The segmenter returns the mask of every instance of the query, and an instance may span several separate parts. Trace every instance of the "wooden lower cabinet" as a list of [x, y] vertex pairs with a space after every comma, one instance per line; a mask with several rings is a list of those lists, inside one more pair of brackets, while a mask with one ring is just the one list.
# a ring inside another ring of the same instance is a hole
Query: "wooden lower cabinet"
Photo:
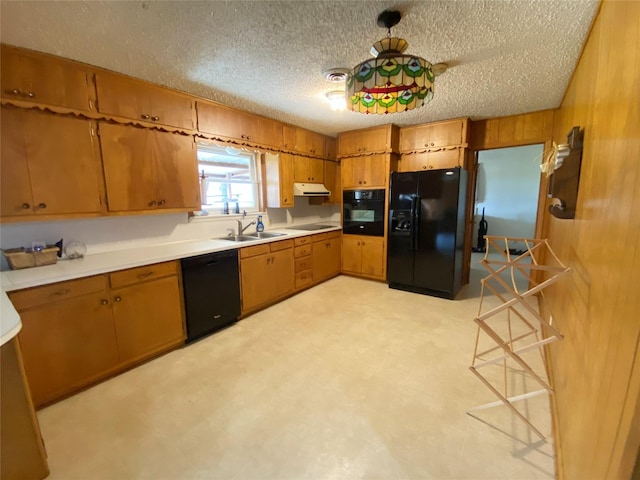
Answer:
[[384, 238], [380, 237], [349, 235], [343, 235], [342, 244], [342, 271], [345, 273], [354, 274], [384, 280], [385, 278], [385, 247]]
[[295, 278], [295, 287], [297, 291], [310, 285], [313, 281], [312, 242], [312, 236], [306, 236], [302, 237], [294, 238]]
[[[137, 273], [140, 269], [125, 270], [112, 275], [111, 288], [109, 275], [100, 275], [13, 292], [9, 295], [22, 320], [22, 329], [18, 336], [22, 348], [25, 370], [34, 404], [40, 406], [50, 403], [145, 359], [183, 343], [185, 337], [181, 294], [176, 262], [167, 262], [154, 269], [158, 275], [140, 276], [128, 286], [113, 289], [115, 275], [125, 275], [131, 271]], [[165, 265], [174, 265], [174, 269], [166, 269]]]
[[22, 357], [18, 340], [14, 337], [0, 347], [0, 425], [0, 478], [7, 479], [27, 479], [38, 480], [43, 479], [49, 475], [49, 469], [47, 464], [46, 453], [37, 418], [30, 395], [26, 377], [24, 373]]
[[243, 248], [240, 251], [242, 314], [256, 310], [261, 307], [274, 302], [294, 292], [294, 263], [293, 240], [284, 240], [272, 243]]
[[120, 362], [132, 362], [164, 349], [184, 340], [184, 329], [181, 320], [180, 288], [176, 277], [169, 277], [112, 291], [114, 321]]
[[[19, 335], [26, 372], [34, 404], [38, 406], [51, 402], [98, 379], [107, 374], [118, 364], [118, 352], [113, 319], [105, 278], [103, 290], [72, 298], [46, 303], [31, 309], [19, 311], [22, 322], [22, 329]], [[66, 288], [60, 284], [63, 293]]]
[[313, 261], [313, 279], [314, 283], [321, 282], [339, 274], [341, 269], [341, 245], [340, 232], [330, 232], [325, 234], [314, 235], [312, 255]]

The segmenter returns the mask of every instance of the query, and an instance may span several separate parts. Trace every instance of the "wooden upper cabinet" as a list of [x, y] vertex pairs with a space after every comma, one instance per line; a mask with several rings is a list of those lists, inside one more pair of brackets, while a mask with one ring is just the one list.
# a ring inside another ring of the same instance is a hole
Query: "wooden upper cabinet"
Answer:
[[[307, 156], [325, 159], [330, 158], [335, 160], [335, 139], [309, 130], [291, 125], [285, 124], [283, 127], [283, 142], [282, 147], [289, 151], [298, 153]], [[331, 142], [333, 139], [333, 145]]]
[[454, 148], [447, 150], [429, 151], [420, 153], [408, 154], [403, 154], [399, 166], [399, 171], [404, 172], [437, 169], [453, 168], [460, 166], [464, 166], [464, 158], [465, 148]]
[[325, 136], [302, 128], [296, 128], [296, 145], [295, 150], [300, 153], [317, 157], [323, 158], [326, 156], [325, 143]]
[[341, 170], [342, 184], [343, 188], [364, 188], [379, 187], [383, 188], [386, 186], [389, 174], [389, 155], [385, 154], [377, 154], [358, 157], [346, 157], [341, 160]]
[[201, 208], [196, 152], [193, 137], [121, 125], [99, 124], [109, 211], [137, 211], [163, 209], [197, 210]]
[[400, 128], [400, 151], [405, 153], [429, 150], [449, 146], [466, 146], [468, 139], [468, 120], [467, 118], [453, 120]]
[[316, 158], [300, 156], [294, 155], [294, 178], [295, 182], [308, 183], [322, 183], [324, 180], [324, 160]]
[[338, 136], [338, 157], [363, 155], [369, 153], [389, 153], [398, 151], [398, 127], [390, 124], [377, 127], [340, 133]]
[[325, 159], [333, 161], [336, 161], [337, 157], [337, 139], [329, 136], [325, 136], [325, 153], [326, 151]]
[[283, 130], [280, 122], [264, 117], [259, 116], [223, 105], [209, 102], [197, 101], [198, 130], [204, 133], [239, 140], [245, 143], [257, 144], [274, 147], [281, 147], [283, 142]]
[[1, 94], [3, 98], [56, 106], [85, 111], [94, 110], [91, 79], [92, 72], [77, 63], [46, 55], [2, 45], [1, 50]]
[[288, 208], [294, 206], [294, 192], [293, 188], [294, 180], [294, 155], [286, 153], [275, 154], [267, 153], [265, 157], [267, 206], [273, 208]]
[[195, 113], [193, 97], [139, 80], [117, 74], [99, 71], [96, 75], [96, 82], [98, 105], [98, 109], [101, 113], [191, 130], [195, 128]]
[[96, 214], [104, 211], [104, 185], [98, 144], [93, 121], [60, 116], [33, 110], [2, 107], [2, 112], [0, 176], [1, 214], [4, 220], [20, 217], [72, 214]]

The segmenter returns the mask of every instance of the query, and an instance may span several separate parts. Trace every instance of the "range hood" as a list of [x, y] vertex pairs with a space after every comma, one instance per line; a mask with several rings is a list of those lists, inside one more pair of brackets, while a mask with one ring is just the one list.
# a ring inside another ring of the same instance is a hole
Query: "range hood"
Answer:
[[294, 196], [312, 197], [323, 196], [328, 196], [331, 194], [328, 190], [323, 184], [319, 183], [294, 183]]

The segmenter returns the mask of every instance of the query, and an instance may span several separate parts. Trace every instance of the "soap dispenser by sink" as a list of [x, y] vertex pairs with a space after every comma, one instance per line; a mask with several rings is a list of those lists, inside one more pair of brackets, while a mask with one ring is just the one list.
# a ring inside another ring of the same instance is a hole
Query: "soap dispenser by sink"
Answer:
[[258, 215], [256, 229], [257, 232], [259, 233], [264, 231], [264, 225], [262, 219], [262, 215]]

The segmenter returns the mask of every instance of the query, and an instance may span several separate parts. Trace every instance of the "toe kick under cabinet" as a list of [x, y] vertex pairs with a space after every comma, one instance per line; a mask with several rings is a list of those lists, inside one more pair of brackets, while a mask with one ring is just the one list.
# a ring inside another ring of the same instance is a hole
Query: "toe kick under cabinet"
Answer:
[[18, 337], [22, 350], [26, 375], [35, 407], [48, 404], [151, 357], [183, 344], [185, 338], [184, 321], [177, 262], [166, 262], [22, 290], [8, 293], [20, 315], [23, 325]]

